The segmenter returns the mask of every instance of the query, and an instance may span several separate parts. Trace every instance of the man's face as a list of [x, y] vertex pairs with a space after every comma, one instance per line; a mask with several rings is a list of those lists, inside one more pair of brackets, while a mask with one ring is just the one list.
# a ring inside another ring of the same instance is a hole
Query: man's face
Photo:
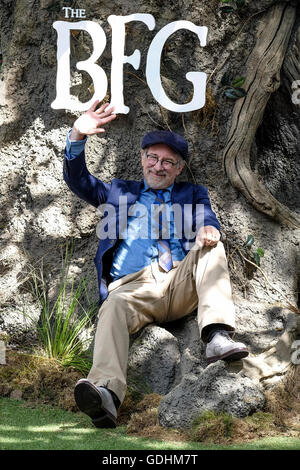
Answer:
[[[146, 158], [142, 149], [141, 154], [141, 161], [145, 180], [151, 189], [164, 189], [174, 183], [176, 177], [182, 172], [184, 165], [177, 165], [179, 158], [171, 148], [164, 144], [156, 144], [145, 149], [147, 155], [152, 157]], [[152, 156], [158, 158], [158, 160], [153, 166]], [[167, 162], [163, 165], [160, 161], [164, 161]], [[176, 163], [174, 165], [170, 165], [170, 162]]]

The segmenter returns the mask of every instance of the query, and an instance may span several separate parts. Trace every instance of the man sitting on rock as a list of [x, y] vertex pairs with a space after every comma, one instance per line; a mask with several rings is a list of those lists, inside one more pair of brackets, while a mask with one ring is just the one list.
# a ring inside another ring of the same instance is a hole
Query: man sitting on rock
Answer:
[[[211, 207], [207, 189], [198, 185], [174, 182], [188, 160], [188, 144], [181, 136], [169, 131], [154, 131], [145, 135], [142, 141], [141, 162], [144, 178], [142, 182], [113, 179], [110, 184], [102, 182], [88, 172], [85, 161], [84, 146], [88, 135], [105, 132], [102, 126], [116, 118], [112, 108], [106, 110], [108, 103], [98, 107], [97, 100], [89, 110], [77, 119], [68, 134], [64, 162], [64, 179], [74, 193], [95, 207], [105, 204], [106, 214], [113, 213], [115, 232], [105, 238], [101, 232], [99, 247], [95, 259], [98, 276], [101, 306], [99, 312], [92, 367], [87, 378], [79, 380], [75, 387], [75, 400], [80, 410], [89, 415], [96, 427], [116, 427], [117, 410], [125, 397], [129, 336], [151, 322], [164, 323], [181, 318], [198, 309], [198, 321], [200, 337], [206, 344], [206, 355], [208, 362], [237, 360], [249, 355], [246, 346], [231, 339], [234, 329], [234, 308], [225, 252], [220, 237], [220, 225]], [[102, 218], [109, 223], [110, 218]], [[127, 217], [123, 223], [125, 211]], [[166, 211], [171, 207], [176, 210]], [[182, 221], [186, 224], [180, 228]], [[166, 235], [166, 224], [169, 231]]]

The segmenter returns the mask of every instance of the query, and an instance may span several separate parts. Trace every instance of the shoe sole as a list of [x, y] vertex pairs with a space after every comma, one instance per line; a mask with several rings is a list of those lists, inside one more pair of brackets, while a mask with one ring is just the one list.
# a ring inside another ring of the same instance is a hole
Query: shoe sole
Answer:
[[116, 428], [116, 418], [106, 409], [102, 405], [102, 400], [99, 392], [96, 386], [88, 381], [82, 381], [75, 386], [74, 393], [75, 402], [80, 410], [91, 418], [93, 423], [96, 427], [103, 428]]
[[227, 362], [230, 362], [237, 361], [246, 357], [249, 355], [249, 351], [246, 349], [234, 349], [222, 355], [218, 356], [214, 356], [210, 358], [207, 358], [208, 363], [212, 363], [217, 361], [219, 360], [223, 360]]

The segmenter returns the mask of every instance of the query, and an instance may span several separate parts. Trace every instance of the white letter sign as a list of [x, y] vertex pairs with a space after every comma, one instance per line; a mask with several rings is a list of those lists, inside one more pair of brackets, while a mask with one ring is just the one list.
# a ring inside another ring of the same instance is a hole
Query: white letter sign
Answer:
[[[104, 51], [106, 44], [106, 37], [104, 31], [98, 23], [90, 21], [69, 22], [63, 21], [57, 21], [52, 24], [57, 33], [57, 71], [56, 88], [57, 94], [55, 99], [50, 106], [55, 109], [68, 109], [72, 111], [87, 111], [96, 99], [101, 101], [106, 97], [108, 81], [105, 71], [96, 62]], [[162, 85], [160, 71], [161, 55], [166, 42], [173, 33], [181, 29], [189, 30], [197, 35], [202, 47], [206, 46], [207, 26], [195, 26], [192, 22], [182, 20], [173, 22], [165, 26], [155, 35], [148, 50], [146, 68], [146, 79], [153, 96], [162, 107], [174, 112], [188, 112], [202, 108], [205, 103], [206, 79], [207, 75], [203, 72], [186, 72], [186, 79], [192, 83], [194, 92], [191, 102], [183, 104], [174, 103], [166, 94]], [[129, 63], [137, 70], [140, 65], [141, 54], [137, 48], [131, 56], [125, 56], [125, 24], [134, 21], [143, 22], [151, 32], [155, 26], [155, 19], [151, 14], [138, 13], [125, 16], [109, 15], [108, 21], [112, 29], [111, 95], [110, 107], [114, 106], [116, 113], [129, 113], [129, 107], [125, 106], [123, 92], [123, 70], [124, 64]], [[76, 66], [78, 70], [86, 71], [92, 79], [94, 87], [94, 95], [87, 103], [80, 102], [77, 97], [70, 95], [70, 34], [71, 30], [84, 30], [92, 37], [93, 49], [92, 55], [86, 60], [77, 62]], [[69, 7], [64, 7], [67, 19], [70, 13], [72, 17], [81, 17], [86, 11]]]
[[186, 78], [193, 83], [194, 89], [193, 99], [188, 104], [177, 104], [173, 102], [168, 98], [163, 89], [160, 76], [160, 63], [162, 51], [165, 43], [171, 34], [180, 29], [187, 29], [197, 34], [200, 41], [201, 46], [206, 46], [207, 27], [199, 27], [188, 21], [175, 21], [162, 28], [155, 36], [149, 48], [147, 59], [146, 74], [147, 82], [154, 98], [165, 108], [171, 111], [178, 112], [184, 112], [193, 111], [204, 106], [205, 102], [206, 74], [202, 72], [189, 72], [186, 74]]
[[153, 16], [149, 14], [134, 14], [123, 17], [112, 15], [108, 17], [108, 21], [112, 29], [112, 54], [111, 77], [111, 106], [115, 106], [115, 113], [122, 113], [127, 114], [130, 108], [124, 105], [123, 88], [123, 63], [129, 63], [137, 70], [140, 64], [140, 51], [136, 49], [131, 56], [124, 56], [125, 40], [125, 23], [133, 21], [140, 21], [144, 23], [148, 26], [149, 30], [153, 30], [155, 26], [155, 20]]
[[[52, 102], [51, 107], [55, 109], [69, 109], [75, 111], [84, 111], [90, 108], [97, 97], [100, 101], [105, 97], [107, 90], [107, 78], [103, 69], [95, 63], [102, 53], [106, 45], [106, 37], [104, 32], [100, 25], [91, 21], [69, 22], [61, 21], [57, 21], [52, 25], [56, 30], [58, 35], [57, 44], [57, 79], [56, 84], [57, 94], [56, 99]], [[92, 54], [87, 60], [78, 62], [76, 66], [78, 70], [84, 70], [92, 77], [94, 85], [94, 94], [90, 101], [82, 104], [77, 98], [70, 96], [70, 30], [83, 30], [88, 32], [92, 36], [94, 50]]]

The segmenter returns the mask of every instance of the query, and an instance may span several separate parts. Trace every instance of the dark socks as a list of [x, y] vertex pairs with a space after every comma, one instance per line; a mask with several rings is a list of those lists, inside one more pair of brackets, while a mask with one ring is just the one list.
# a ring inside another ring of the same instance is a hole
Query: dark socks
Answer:
[[228, 331], [225, 325], [216, 323], [216, 324], [207, 325], [203, 330], [202, 333], [202, 339], [205, 343], [209, 343], [213, 338], [217, 332], [222, 331]]
[[121, 403], [120, 402], [119, 398], [117, 396], [112, 390], [108, 389], [112, 396], [114, 403], [116, 407], [116, 409], [118, 409]]

